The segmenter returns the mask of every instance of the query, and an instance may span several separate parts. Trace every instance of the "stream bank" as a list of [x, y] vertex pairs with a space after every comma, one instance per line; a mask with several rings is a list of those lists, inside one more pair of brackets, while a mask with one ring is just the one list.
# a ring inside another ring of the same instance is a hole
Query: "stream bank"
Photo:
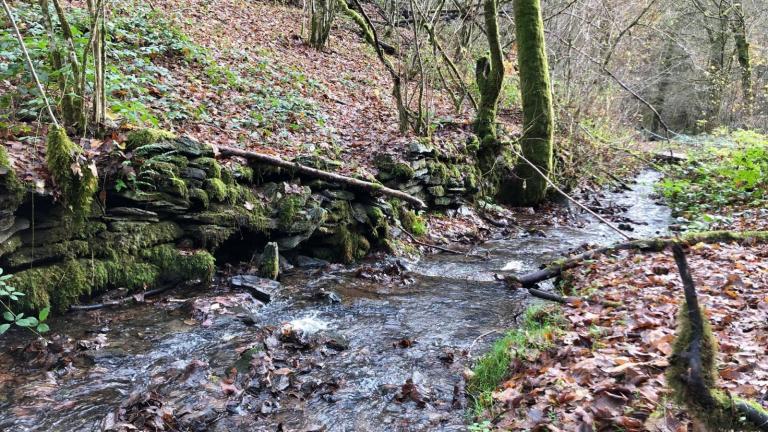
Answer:
[[[223, 267], [209, 291], [186, 289], [172, 292], [156, 302], [126, 308], [69, 314], [50, 323], [53, 329], [66, 325], [68, 338], [57, 341], [58, 351], [13, 348], [26, 345], [19, 340], [5, 339], [0, 360], [5, 372], [0, 387], [0, 428], [11, 431], [43, 430], [50, 431], [128, 430], [121, 422], [161, 429], [271, 431], [275, 430], [457, 431], [466, 429], [462, 371], [516, 320], [531, 300], [521, 292], [510, 293], [493, 275], [498, 272], [530, 270], [583, 243], [612, 243], [617, 235], [589, 218], [575, 214], [576, 224], [539, 227], [490, 240], [474, 249], [473, 254], [488, 256], [483, 260], [459, 255], [433, 254], [413, 263], [402, 259], [375, 257], [351, 267], [302, 259], [293, 270], [283, 273], [280, 292], [265, 306], [246, 291], [231, 287], [228, 278], [243, 269]], [[606, 193], [602, 200], [616, 204], [639, 237], [661, 235], [670, 221], [669, 210], [652, 200], [652, 185], [659, 175], [646, 171], [630, 191]], [[536, 226], [534, 214], [521, 225]]]
[[[25, 293], [24, 306], [35, 310], [50, 306], [57, 312], [115, 287], [135, 291], [192, 280], [211, 281], [215, 263], [250, 261], [260, 268], [260, 275], [275, 279], [279, 271], [279, 259], [302, 255], [333, 262], [351, 263], [374, 251], [394, 252], [406, 247], [400, 240], [403, 229], [416, 233], [424, 230], [422, 218], [400, 201], [380, 194], [305, 175], [301, 172], [238, 158], [217, 161], [215, 147], [164, 131], [147, 129], [131, 132], [120, 146], [113, 140], [103, 146], [91, 165], [84, 163], [83, 151], [65, 137], [49, 140], [47, 158], [51, 173], [48, 183], [27, 191], [5, 156], [0, 154], [0, 199], [5, 205], [0, 217], [0, 265], [6, 273], [13, 273], [15, 287]], [[438, 209], [456, 208], [479, 192], [473, 168], [453, 162], [449, 170], [442, 155], [429, 145], [415, 142], [406, 162], [395, 162], [385, 154], [377, 157], [380, 179], [368, 178], [401, 189]], [[316, 156], [299, 156], [292, 162], [328, 172], [341, 170], [343, 163]], [[74, 187], [79, 184], [91, 184], [94, 189]]]

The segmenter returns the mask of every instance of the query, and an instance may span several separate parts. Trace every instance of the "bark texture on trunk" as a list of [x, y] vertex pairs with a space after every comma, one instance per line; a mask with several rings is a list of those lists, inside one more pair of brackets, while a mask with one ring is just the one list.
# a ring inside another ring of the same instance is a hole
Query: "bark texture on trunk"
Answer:
[[[551, 172], [553, 161], [553, 141], [554, 115], [549, 70], [544, 37], [544, 29], [539, 0], [515, 0], [513, 4], [515, 17], [518, 52], [518, 62], [523, 112], [523, 135], [521, 139], [521, 150], [526, 159], [535, 165], [547, 176]], [[546, 197], [547, 181], [525, 162], [519, 162], [516, 171], [520, 179], [509, 191], [500, 191], [502, 200], [522, 205], [532, 205], [540, 202]]]

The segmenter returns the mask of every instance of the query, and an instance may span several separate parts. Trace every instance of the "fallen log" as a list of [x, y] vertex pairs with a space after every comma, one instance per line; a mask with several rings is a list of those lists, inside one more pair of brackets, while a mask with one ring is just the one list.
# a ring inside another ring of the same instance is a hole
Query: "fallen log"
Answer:
[[679, 328], [667, 372], [667, 381], [674, 391], [676, 398], [688, 408], [692, 415], [712, 430], [747, 430], [768, 431], [768, 413], [758, 405], [732, 396], [714, 387], [717, 377], [716, 359], [717, 355], [717, 343], [699, 305], [695, 287], [682, 245], [675, 243], [672, 247], [675, 260], [683, 283], [685, 303], [679, 315]]
[[252, 161], [291, 170], [296, 173], [310, 177], [337, 183], [342, 184], [351, 188], [368, 192], [372, 194], [380, 194], [389, 196], [400, 199], [409, 203], [420, 209], [428, 207], [423, 201], [416, 197], [399, 190], [389, 188], [379, 183], [374, 183], [314, 168], [303, 165], [296, 162], [286, 160], [279, 157], [230, 147], [217, 147], [217, 151], [220, 156], [237, 156]]
[[534, 286], [538, 283], [558, 276], [564, 271], [581, 265], [584, 261], [594, 259], [601, 255], [613, 253], [623, 250], [637, 250], [645, 252], [658, 252], [677, 242], [686, 245], [693, 245], [699, 243], [735, 242], [742, 243], [761, 243], [768, 242], [768, 231], [710, 231], [686, 234], [678, 238], [661, 238], [634, 240], [613, 245], [589, 250], [580, 254], [560, 260], [555, 261], [542, 269], [523, 275], [509, 275], [504, 278], [507, 284], [529, 288]]

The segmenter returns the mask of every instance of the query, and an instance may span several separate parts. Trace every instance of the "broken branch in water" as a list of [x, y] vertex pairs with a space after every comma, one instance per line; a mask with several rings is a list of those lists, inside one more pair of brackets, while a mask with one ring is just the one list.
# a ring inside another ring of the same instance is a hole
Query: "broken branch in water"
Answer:
[[539, 282], [559, 276], [564, 271], [579, 266], [585, 261], [594, 259], [601, 255], [617, 252], [623, 250], [634, 250], [658, 252], [663, 250], [672, 244], [678, 241], [688, 245], [700, 243], [712, 243], [732, 241], [742, 243], [761, 243], [768, 242], [768, 231], [711, 231], [688, 234], [679, 239], [673, 238], [662, 238], [635, 240], [604, 247], [596, 248], [568, 258], [556, 261], [539, 270], [522, 275], [509, 275], [504, 278], [509, 285], [521, 286], [526, 288], [535, 286]]
[[116, 300], [106, 301], [102, 303], [98, 303], [82, 305], [71, 305], [69, 310], [74, 311], [85, 311], [96, 310], [110, 307], [123, 305], [132, 302], [143, 302], [144, 298], [157, 295], [174, 288], [177, 285], [166, 285], [166, 286], [130, 295]]

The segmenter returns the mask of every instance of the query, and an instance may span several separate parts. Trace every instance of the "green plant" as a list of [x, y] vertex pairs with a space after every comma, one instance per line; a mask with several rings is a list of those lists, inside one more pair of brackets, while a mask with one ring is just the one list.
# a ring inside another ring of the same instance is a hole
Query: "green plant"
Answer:
[[40, 310], [37, 317], [31, 316], [26, 316], [23, 312], [19, 313], [15, 313], [11, 307], [11, 304], [19, 301], [24, 294], [8, 284], [8, 280], [12, 278], [12, 275], [2, 275], [3, 271], [0, 267], [0, 305], [3, 309], [3, 318], [7, 322], [0, 324], [0, 335], [9, 330], [12, 325], [27, 329], [39, 336], [42, 333], [49, 331], [49, 327], [45, 322], [48, 316], [50, 310], [49, 306]]
[[526, 359], [535, 358], [539, 352], [551, 348], [556, 334], [565, 326], [565, 322], [559, 310], [539, 305], [535, 305], [526, 310], [520, 327], [510, 331], [501, 339], [495, 342], [489, 351], [474, 364], [472, 377], [467, 384], [467, 392], [472, 395], [475, 401], [473, 409], [474, 415], [478, 415], [494, 406], [492, 394], [507, 377], [510, 363], [515, 359]]
[[488, 420], [486, 420], [481, 423], [479, 423], [475, 422], [468, 426], [468, 430], [471, 432], [491, 432], [492, 428], [492, 423]]
[[691, 229], [707, 229], [712, 225], [719, 222], [727, 222], [723, 216], [714, 216], [714, 214], [722, 214], [724, 209], [741, 206], [756, 207], [763, 205], [768, 199], [768, 136], [753, 131], [737, 130], [728, 135], [712, 137], [706, 141], [703, 149], [689, 154], [689, 163], [670, 167], [665, 178], [658, 184], [657, 188], [670, 204], [677, 215], [689, 220]]

